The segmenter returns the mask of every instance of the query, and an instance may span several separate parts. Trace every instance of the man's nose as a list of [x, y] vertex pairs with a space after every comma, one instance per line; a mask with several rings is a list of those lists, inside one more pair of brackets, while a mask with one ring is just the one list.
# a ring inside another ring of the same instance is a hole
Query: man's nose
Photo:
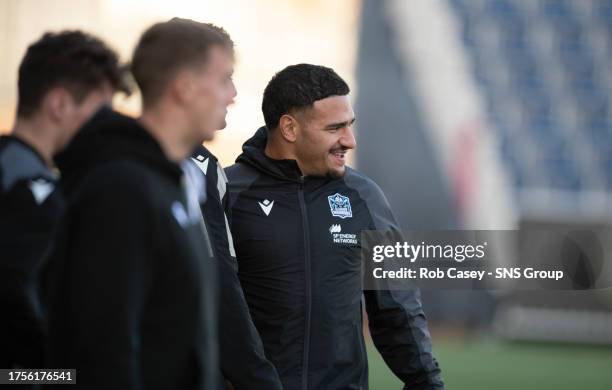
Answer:
[[356, 146], [356, 140], [354, 135], [353, 128], [352, 126], [349, 126], [345, 127], [344, 132], [341, 138], [340, 139], [340, 144], [345, 148], [350, 149], [354, 149]]
[[229, 97], [228, 105], [231, 105], [235, 103], [235, 98], [237, 95], [237, 90], [233, 81], [231, 83]]

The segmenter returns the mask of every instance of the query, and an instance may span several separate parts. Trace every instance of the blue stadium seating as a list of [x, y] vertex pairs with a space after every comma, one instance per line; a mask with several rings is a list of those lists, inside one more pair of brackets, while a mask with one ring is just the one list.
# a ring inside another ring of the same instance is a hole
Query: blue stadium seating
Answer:
[[[461, 37], [472, 63], [473, 76], [485, 99], [490, 121], [498, 139], [502, 158], [516, 189], [546, 189], [576, 192], [603, 189], [612, 192], [612, 101], [611, 97], [612, 77], [607, 76], [612, 59], [612, 0], [448, 0], [461, 24]], [[588, 165], [580, 162], [577, 156], [585, 156], [591, 160]], [[568, 120], [573, 112], [577, 113], [575, 120]], [[579, 136], [585, 142], [574, 142]], [[528, 151], [532, 151], [532, 158], [528, 158]]]

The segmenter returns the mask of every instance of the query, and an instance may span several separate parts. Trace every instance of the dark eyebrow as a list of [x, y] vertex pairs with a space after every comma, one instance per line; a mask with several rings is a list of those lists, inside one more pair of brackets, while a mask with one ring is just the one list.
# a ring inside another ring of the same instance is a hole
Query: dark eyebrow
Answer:
[[330, 124], [325, 127], [325, 129], [337, 129], [341, 128], [354, 124], [356, 120], [356, 118], [353, 118], [353, 119], [349, 121], [336, 123]]

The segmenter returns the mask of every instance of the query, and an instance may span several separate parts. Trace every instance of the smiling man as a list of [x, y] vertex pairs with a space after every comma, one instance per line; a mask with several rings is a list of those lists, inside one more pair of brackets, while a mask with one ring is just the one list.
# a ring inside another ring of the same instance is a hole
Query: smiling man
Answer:
[[399, 230], [383, 192], [374, 182], [345, 164], [347, 152], [356, 147], [353, 127], [355, 116], [350, 103], [348, 85], [331, 69], [306, 63], [288, 67], [275, 75], [265, 89], [262, 107], [266, 124], [245, 144], [236, 164], [227, 169], [232, 217], [232, 228], [239, 268], [239, 275], [254, 322], [262, 337], [266, 355], [275, 364], [285, 389], [366, 389], [368, 385], [367, 361], [362, 328], [362, 296], [368, 313], [371, 334], [376, 346], [393, 372], [411, 389], [443, 389], [443, 384], [437, 362], [432, 355], [430, 338], [418, 291], [361, 290], [360, 232], [367, 229]]

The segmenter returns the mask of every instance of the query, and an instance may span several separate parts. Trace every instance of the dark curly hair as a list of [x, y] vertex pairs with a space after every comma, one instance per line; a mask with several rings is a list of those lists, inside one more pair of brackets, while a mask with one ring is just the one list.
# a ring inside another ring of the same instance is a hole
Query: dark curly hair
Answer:
[[107, 82], [115, 89], [130, 93], [124, 77], [124, 69], [120, 66], [117, 54], [98, 38], [81, 31], [62, 31], [54, 33], [45, 33], [40, 39], [29, 46], [25, 55], [20, 64], [18, 74], [18, 93], [17, 116], [24, 118], [30, 117], [38, 108], [44, 96], [51, 89], [58, 86], [66, 87], [71, 93], [77, 102], [81, 102], [90, 92]]
[[273, 130], [278, 126], [281, 116], [295, 110], [300, 110], [311, 107], [317, 101], [332, 96], [344, 96], [350, 92], [349, 86], [333, 69], [322, 66], [307, 64], [290, 65], [274, 75], [266, 87], [263, 96], [262, 109], [266, 125], [269, 130]]

